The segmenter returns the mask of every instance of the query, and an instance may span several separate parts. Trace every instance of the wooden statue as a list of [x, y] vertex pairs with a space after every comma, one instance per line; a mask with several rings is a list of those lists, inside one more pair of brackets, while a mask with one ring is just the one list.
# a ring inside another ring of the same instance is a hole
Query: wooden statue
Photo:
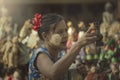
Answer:
[[28, 36], [30, 35], [32, 27], [32, 23], [31, 25], [30, 20], [31, 19], [26, 20], [23, 26], [20, 31], [19, 38], [20, 36], [19, 41], [21, 42]]
[[1, 51], [3, 55], [3, 63], [6, 65], [8, 65], [9, 59], [8, 61], [8, 56], [10, 52], [12, 47], [12, 43], [11, 36], [8, 36], [7, 38], [7, 42], [5, 43], [1, 49]]
[[112, 23], [110, 28], [108, 32], [108, 36], [114, 38], [115, 38], [116, 33], [117, 34], [120, 35], [120, 23], [118, 21], [114, 21], [116, 22]]
[[8, 54], [8, 67], [17, 67], [18, 61], [18, 53], [19, 51], [18, 50], [19, 48], [17, 44], [18, 44], [18, 37], [14, 36], [16, 37], [13, 37], [12, 42], [12, 46], [9, 53]]
[[114, 20], [114, 16], [113, 11], [114, 13], [113, 8], [113, 7], [111, 3], [109, 1], [107, 4], [106, 2], [105, 8], [105, 12], [103, 12], [103, 22], [111, 24]]
[[85, 25], [83, 21], [82, 21], [78, 23], [79, 32], [78, 35], [78, 39], [80, 39], [83, 35], [84, 34], [86, 29]]
[[[33, 30], [32, 29], [32, 33], [31, 33], [29, 38], [27, 42], [27, 48], [28, 46], [31, 50], [32, 49], [37, 47], [39, 42], [39, 38], [37, 32]], [[34, 38], [34, 42], [33, 40]]]
[[8, 11], [6, 7], [5, 9], [4, 5], [1, 9], [1, 15], [2, 13], [0, 20], [0, 28], [4, 29], [2, 30], [8, 34], [6, 35], [12, 34], [12, 26], [11, 28], [12, 24], [12, 17], [8, 15]]

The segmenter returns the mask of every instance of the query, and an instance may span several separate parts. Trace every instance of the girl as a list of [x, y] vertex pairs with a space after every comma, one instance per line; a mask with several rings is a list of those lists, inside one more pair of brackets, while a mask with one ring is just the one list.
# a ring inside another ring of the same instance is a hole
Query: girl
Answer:
[[59, 15], [55, 14], [48, 14], [44, 16], [39, 15], [41, 14], [36, 14], [34, 19], [33, 24], [34, 24], [33, 29], [37, 31], [39, 36], [42, 41], [42, 44], [40, 44], [41, 46], [37, 49], [34, 50], [30, 61], [29, 68], [29, 80], [63, 80], [65, 79], [64, 74], [68, 69], [69, 67], [75, 59], [77, 55], [78, 55], [81, 48], [86, 45], [94, 42], [98, 39], [97, 35], [93, 33], [89, 33], [90, 30], [87, 31], [82, 38], [77, 41], [71, 48], [68, 53], [63, 56], [63, 57], [58, 60], [57, 61], [57, 56], [60, 51], [66, 48], [66, 45], [65, 47], [68, 38], [67, 29], [65, 21], [63, 17]]

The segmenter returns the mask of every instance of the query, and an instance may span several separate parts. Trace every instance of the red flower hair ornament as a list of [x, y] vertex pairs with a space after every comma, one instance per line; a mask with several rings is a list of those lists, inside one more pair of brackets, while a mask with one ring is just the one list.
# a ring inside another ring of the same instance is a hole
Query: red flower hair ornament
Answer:
[[41, 23], [42, 15], [38, 13], [37, 12], [34, 16], [33, 23], [33, 28], [32, 29], [36, 31], [38, 31], [41, 25]]

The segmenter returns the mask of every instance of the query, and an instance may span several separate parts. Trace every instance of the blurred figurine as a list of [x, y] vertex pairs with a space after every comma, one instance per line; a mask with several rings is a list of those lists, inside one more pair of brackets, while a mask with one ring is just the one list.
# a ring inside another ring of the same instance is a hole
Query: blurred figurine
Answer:
[[7, 21], [5, 26], [4, 27], [5, 31], [7, 35], [13, 35], [13, 31], [11, 30], [14, 30], [14, 26], [13, 28], [12, 25], [13, 21], [12, 23], [12, 17], [8, 17], [8, 21]]
[[[27, 36], [29, 36], [31, 32], [32, 26], [31, 22], [30, 24], [30, 19], [29, 19], [27, 20], [26, 20], [22, 28], [21, 28], [19, 36], [20, 36], [19, 41], [22, 42], [25, 38], [26, 40]], [[25, 43], [25, 42], [24, 41], [24, 43]]]
[[0, 23], [0, 27], [4, 27], [4, 25], [6, 24], [6, 20], [7, 22], [9, 18], [8, 17], [8, 12], [7, 7], [6, 9], [3, 5], [1, 9], [1, 14]]
[[6, 35], [6, 33], [4, 29], [4, 25], [6, 20], [7, 19], [3, 17], [5, 12], [6, 14], [7, 12], [7, 10], [3, 7], [2, 6], [1, 11], [0, 24], [0, 40], [4, 38]]
[[78, 39], [82, 37], [85, 32], [86, 28], [84, 22], [82, 21], [78, 23], [79, 32], [78, 35]]
[[114, 16], [113, 11], [114, 13], [113, 6], [110, 2], [109, 2], [105, 4], [105, 12], [103, 14], [103, 21], [104, 23], [108, 23], [111, 24], [114, 20]]
[[74, 29], [73, 25], [71, 21], [69, 21], [67, 22], [68, 30], [68, 36], [71, 37], [72, 37], [73, 33], [74, 33]]
[[3, 27], [0, 27], [0, 40], [3, 40], [5, 38], [6, 34], [6, 33]]
[[107, 80], [119, 80], [119, 71], [118, 67], [114, 64], [113, 63], [110, 67], [111, 69], [111, 73], [109, 73], [108, 77], [109, 79]]
[[18, 39], [19, 39], [18, 36], [14, 36], [12, 40], [11, 41], [11, 37], [10, 39], [9, 36], [7, 41], [1, 50], [1, 52], [4, 52], [3, 59], [4, 64], [6, 64], [8, 68], [9, 67], [17, 67], [17, 66], [22, 64], [23, 65], [28, 63], [29, 59], [29, 53], [28, 55], [29, 51], [27, 47], [24, 46], [26, 45], [24, 45], [21, 43], [20, 43]]
[[6, 65], [8, 65], [9, 59], [8, 61], [8, 56], [12, 47], [12, 41], [11, 36], [8, 36], [7, 39], [7, 41], [1, 49], [1, 51], [3, 55], [3, 63]]
[[116, 21], [112, 23], [110, 29], [108, 31], [108, 36], [114, 38], [115, 38], [116, 33], [117, 34], [120, 35], [120, 22]]
[[[88, 45], [85, 47], [86, 57], [86, 58], [89, 62], [89, 60], [93, 60], [95, 55], [97, 55], [97, 50], [96, 43], [93, 43]], [[90, 33], [97, 33], [97, 30], [94, 24], [95, 23], [89, 23], [90, 26], [89, 26], [91, 29]]]
[[[29, 47], [31, 49], [38, 47], [39, 39], [38, 35], [36, 31], [32, 30], [32, 31], [29, 38], [27, 42], [27, 47]], [[34, 42], [33, 40], [34, 38]]]
[[14, 36], [16, 37], [13, 37], [12, 42], [12, 46], [10, 51], [8, 55], [8, 67], [17, 67], [18, 65], [18, 61], [20, 60], [18, 60], [20, 52], [19, 54], [19, 50], [18, 39], [18, 36]]
[[113, 63], [119, 62], [118, 61], [118, 57], [119, 55], [118, 50], [118, 46], [116, 45], [116, 41], [115, 40], [111, 38], [110, 40], [109, 38], [109, 42], [108, 40], [106, 47], [105, 45], [103, 53], [100, 54], [101, 58], [103, 54], [103, 56], [104, 58], [109, 61]]
[[2, 39], [0, 39], [0, 63], [3, 63], [2, 57], [3, 59], [3, 54], [4, 54], [2, 49], [6, 41], [6, 39], [4, 38]]
[[[19, 68], [23, 71], [25, 77], [27, 70], [27, 65], [25, 64], [28, 64], [29, 60], [29, 50], [25, 45], [20, 42], [19, 42], [18, 38], [19, 40], [18, 36], [14, 36], [11, 42], [12, 42], [11, 47], [9, 47], [9, 53], [8, 51], [5, 57], [3, 57], [4, 62], [5, 60], [7, 64], [7, 66], [8, 68], [13, 67], [14, 68], [18, 67]], [[24, 80], [23, 78], [22, 80]]]
[[78, 35], [75, 28], [73, 26], [71, 33], [70, 32], [66, 45], [67, 49], [67, 53], [68, 52], [70, 48], [74, 45], [78, 38]]
[[86, 80], [97, 80], [98, 75], [96, 73], [96, 67], [94, 66], [93, 65], [90, 69], [90, 70], [87, 75], [85, 79]]
[[102, 16], [103, 21], [100, 26], [100, 32], [103, 36], [103, 41], [105, 44], [108, 40], [108, 35], [109, 37], [108, 33], [109, 35], [109, 30], [111, 27], [111, 25], [114, 21], [114, 15], [113, 11], [114, 13], [113, 6], [110, 2], [109, 2], [105, 4], [105, 12], [103, 12], [103, 18]]
[[67, 22], [68, 30], [68, 39], [66, 44], [67, 48], [67, 50], [68, 52], [71, 47], [75, 42], [75, 36], [76, 38], [75, 34], [76, 36], [76, 31], [74, 27], [73, 26], [72, 22], [70, 21]]
[[13, 80], [22, 80], [22, 78], [21, 73], [22, 75], [21, 70], [18, 69], [14, 71], [16, 72], [13, 73]]
[[107, 23], [102, 23], [100, 26], [100, 32], [103, 36], [103, 42], [106, 43], [107, 43], [109, 35], [111, 25], [110, 25]]
[[[13, 30], [11, 26], [12, 26], [12, 17], [10, 15], [9, 17], [8, 10], [6, 7], [2, 6], [1, 11], [0, 25], [0, 29], [1, 27], [5, 33], [6, 32], [7, 35], [12, 34], [12, 30]], [[5, 34], [3, 33], [2, 33], [3, 35]]]

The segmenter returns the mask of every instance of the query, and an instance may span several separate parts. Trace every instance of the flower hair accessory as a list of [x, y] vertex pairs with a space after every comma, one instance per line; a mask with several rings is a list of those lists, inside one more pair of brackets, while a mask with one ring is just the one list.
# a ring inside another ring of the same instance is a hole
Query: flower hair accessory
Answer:
[[33, 30], [38, 31], [41, 25], [41, 23], [42, 15], [38, 13], [37, 12], [34, 16], [33, 23]]

